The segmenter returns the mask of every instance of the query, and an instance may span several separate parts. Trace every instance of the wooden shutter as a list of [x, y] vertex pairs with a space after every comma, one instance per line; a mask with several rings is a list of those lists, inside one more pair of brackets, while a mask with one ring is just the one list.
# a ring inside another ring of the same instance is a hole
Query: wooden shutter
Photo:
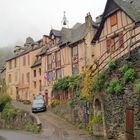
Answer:
[[124, 41], [123, 36], [123, 32], [120, 32], [119, 35], [119, 46], [120, 48], [124, 47], [124, 43], [123, 45]]
[[110, 17], [110, 22], [111, 26], [113, 26], [117, 24], [117, 14], [116, 13], [114, 14]]
[[106, 48], [108, 54], [110, 51], [110, 50], [112, 39], [110, 38], [106, 40]]

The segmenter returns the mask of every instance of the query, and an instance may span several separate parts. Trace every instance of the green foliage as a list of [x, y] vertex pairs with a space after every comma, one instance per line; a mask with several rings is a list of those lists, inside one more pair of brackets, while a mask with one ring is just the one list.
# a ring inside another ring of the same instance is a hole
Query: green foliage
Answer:
[[11, 119], [15, 117], [16, 117], [16, 116], [18, 113], [17, 109], [13, 108], [10, 103], [7, 103], [2, 113], [2, 117], [7, 120]]
[[137, 80], [135, 83], [135, 87], [136, 93], [140, 95], [140, 80]]
[[0, 94], [0, 105], [6, 105], [7, 103], [11, 101], [11, 97], [9, 95], [5, 94]]
[[109, 70], [115, 70], [117, 66], [116, 61], [113, 60], [109, 62], [108, 66]]
[[84, 67], [82, 74], [81, 88], [80, 99], [83, 100], [91, 100], [92, 98], [91, 99], [92, 87], [92, 74], [91, 76], [92, 71], [91, 71], [89, 66], [85, 66], [87, 67]]
[[117, 80], [112, 80], [107, 88], [107, 93], [111, 94], [116, 93], [117, 94], [122, 92], [123, 88], [119, 81]]
[[105, 87], [107, 83], [106, 84], [107, 78], [107, 76], [106, 71], [104, 71], [100, 72], [93, 80], [92, 83], [92, 87], [93, 91], [99, 92], [103, 90]]
[[75, 127], [80, 129], [84, 129], [84, 126], [82, 122], [80, 123], [75, 124]]
[[1, 87], [0, 88], [0, 94], [2, 94], [6, 93], [7, 87], [5, 80], [4, 80], [0, 78], [0, 83]]
[[129, 68], [124, 74], [123, 78], [125, 82], [126, 83], [130, 81], [133, 81], [136, 77], [136, 71], [135, 73], [134, 69]]
[[40, 128], [35, 124], [29, 124], [26, 126], [26, 130], [30, 132], [35, 134], [39, 133]]
[[70, 100], [68, 103], [71, 108], [74, 108], [77, 104], [78, 101], [77, 98], [73, 98], [75, 99]]
[[69, 89], [70, 88], [74, 89], [79, 85], [81, 78], [80, 76], [70, 76], [72, 77], [67, 76], [69, 77], [65, 77], [63, 78], [58, 80], [53, 86], [53, 91], [65, 91]]
[[52, 108], [57, 106], [57, 105], [61, 104], [61, 101], [56, 99], [55, 99], [51, 101], [50, 105]]
[[92, 127], [94, 125], [98, 124], [102, 124], [102, 116], [100, 115], [101, 116], [96, 116], [92, 117], [92, 118], [89, 122], [89, 126]]
[[120, 69], [120, 70], [123, 74], [126, 73], [129, 68], [129, 65], [128, 64], [124, 64]]

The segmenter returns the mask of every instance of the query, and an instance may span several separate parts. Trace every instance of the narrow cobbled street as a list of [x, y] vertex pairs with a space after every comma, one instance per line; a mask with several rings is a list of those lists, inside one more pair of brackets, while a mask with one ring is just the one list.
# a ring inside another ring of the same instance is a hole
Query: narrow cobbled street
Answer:
[[[98, 138], [90, 136], [86, 131], [80, 130], [74, 127], [73, 126], [51, 112], [49, 111], [41, 113], [39, 113], [36, 114], [39, 118], [42, 124], [42, 132], [38, 135], [36, 136], [41, 140], [99, 140]], [[25, 105], [19, 102], [13, 101], [13, 105], [18, 108], [23, 109], [27, 111], [31, 111], [31, 107], [29, 105]]]

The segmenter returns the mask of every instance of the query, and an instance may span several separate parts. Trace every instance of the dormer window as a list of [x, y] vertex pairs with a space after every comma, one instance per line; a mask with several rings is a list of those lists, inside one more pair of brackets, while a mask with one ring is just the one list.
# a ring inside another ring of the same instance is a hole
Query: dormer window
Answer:
[[117, 24], [117, 13], [116, 13], [110, 16], [110, 22], [111, 26], [113, 26]]
[[54, 35], [52, 35], [51, 37], [52, 41], [54, 39]]

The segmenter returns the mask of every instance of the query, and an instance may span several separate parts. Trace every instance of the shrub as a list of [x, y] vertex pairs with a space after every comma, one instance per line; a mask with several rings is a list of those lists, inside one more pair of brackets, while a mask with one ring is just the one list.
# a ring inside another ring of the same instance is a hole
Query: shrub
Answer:
[[15, 117], [17, 114], [16, 109], [13, 108], [10, 103], [7, 103], [5, 106], [5, 107], [2, 113], [2, 117], [7, 120], [8, 120]]
[[99, 116], [94, 116], [89, 122], [89, 126], [93, 127], [91, 126], [98, 124], [102, 124], [102, 116], [101, 115]]
[[92, 86], [93, 91], [99, 92], [104, 89], [105, 85], [106, 87], [107, 76], [106, 71], [103, 71], [101, 72], [93, 79]]
[[6, 105], [7, 103], [11, 101], [11, 99], [9, 95], [5, 94], [1, 94], [0, 97], [0, 106], [2, 104]]
[[137, 80], [135, 83], [135, 87], [136, 93], [140, 95], [140, 80]]
[[116, 61], [112, 60], [113, 61], [110, 61], [108, 66], [109, 70], [115, 70], [117, 66]]
[[25, 112], [24, 111], [13, 107], [11, 104], [12, 103], [7, 103], [5, 106], [3, 111], [2, 112], [2, 117], [7, 120], [12, 119], [19, 115], [21, 115]]
[[129, 68], [129, 65], [128, 64], [124, 64], [120, 69], [120, 70], [123, 74], [126, 73]]
[[50, 105], [52, 108], [55, 107], [61, 103], [61, 101], [56, 99], [55, 99], [51, 101]]
[[84, 129], [84, 124], [82, 122], [80, 123], [75, 124], [75, 127], [80, 129]]
[[136, 71], [135, 73], [134, 69], [129, 68], [124, 74], [123, 78], [124, 78], [125, 83], [130, 82], [128, 81], [133, 81], [136, 77]]
[[107, 88], [107, 93], [111, 94], [116, 93], [117, 94], [122, 92], [123, 88], [119, 81], [117, 80], [112, 80]]
[[26, 130], [30, 132], [35, 134], [38, 133], [40, 128], [35, 124], [29, 124], [26, 126]]
[[76, 106], [77, 102], [76, 98], [71, 100], [68, 102], [68, 103], [71, 108], [74, 108]]

